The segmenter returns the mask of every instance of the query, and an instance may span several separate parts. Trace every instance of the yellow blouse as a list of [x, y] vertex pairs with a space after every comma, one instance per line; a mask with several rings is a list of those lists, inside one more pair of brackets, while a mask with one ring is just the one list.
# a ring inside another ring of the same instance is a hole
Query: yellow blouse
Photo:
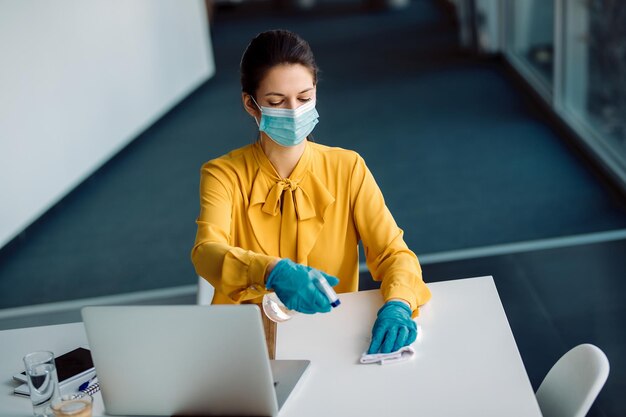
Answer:
[[430, 299], [430, 291], [423, 282], [419, 263], [414, 253], [409, 250], [403, 239], [403, 232], [396, 224], [384, 201], [383, 195], [363, 160], [356, 152], [308, 142], [303, 154], [289, 178], [281, 179], [257, 142], [206, 163], [201, 170], [200, 195], [200, 213], [197, 219], [197, 234], [191, 257], [197, 273], [215, 286], [214, 304], [260, 303], [265, 292], [265, 275], [267, 266], [278, 257], [290, 258], [296, 262], [314, 267], [339, 278], [340, 282], [335, 288], [338, 293], [357, 291], [359, 275], [358, 242], [363, 242], [367, 265], [374, 279], [382, 282], [381, 289], [384, 300], [398, 298], [408, 301], [415, 316], [419, 307]]

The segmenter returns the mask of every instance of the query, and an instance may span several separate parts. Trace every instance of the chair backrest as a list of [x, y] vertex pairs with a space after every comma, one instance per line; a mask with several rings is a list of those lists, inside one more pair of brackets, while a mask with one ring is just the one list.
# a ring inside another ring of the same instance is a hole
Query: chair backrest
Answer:
[[582, 344], [575, 347], [562, 356], [549, 371], [536, 393], [536, 397], [544, 417], [584, 417], [587, 413], [603, 386], [609, 374], [609, 361], [602, 350], [592, 344]]
[[202, 277], [198, 275], [198, 286], [197, 301], [197, 305], [210, 305], [212, 301], [214, 293], [214, 287], [206, 280]]

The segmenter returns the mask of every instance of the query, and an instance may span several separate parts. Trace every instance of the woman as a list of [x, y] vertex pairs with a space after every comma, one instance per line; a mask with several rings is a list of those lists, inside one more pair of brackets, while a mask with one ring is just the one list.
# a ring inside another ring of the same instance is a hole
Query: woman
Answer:
[[241, 60], [242, 99], [244, 108], [258, 125], [260, 133], [256, 142], [207, 163], [202, 167], [200, 191], [201, 209], [197, 220], [198, 230], [191, 256], [197, 272], [215, 287], [214, 304], [260, 303], [264, 294], [273, 290], [287, 307], [305, 313], [330, 312], [329, 302], [314, 284], [307, 271], [314, 268], [322, 272], [338, 293], [358, 291], [358, 242], [363, 241], [368, 266], [374, 279], [382, 281], [381, 290], [385, 302], [378, 312], [368, 353], [388, 353], [414, 342], [417, 329], [412, 317], [417, 315], [419, 306], [428, 301], [430, 293], [423, 281], [417, 257], [407, 247], [375, 181], [361, 157], [355, 152], [314, 143], [309, 136], [319, 119], [315, 107], [318, 69], [308, 43], [292, 32], [276, 30], [259, 34], [251, 41]]

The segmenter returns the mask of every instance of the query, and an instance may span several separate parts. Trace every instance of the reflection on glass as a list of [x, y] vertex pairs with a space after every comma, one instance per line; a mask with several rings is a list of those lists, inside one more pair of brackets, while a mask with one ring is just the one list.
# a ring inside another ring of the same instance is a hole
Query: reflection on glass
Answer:
[[567, 12], [565, 43], [566, 47], [564, 97], [566, 109], [585, 121], [592, 127], [617, 154], [626, 160], [626, 1], [593, 0], [584, 2], [573, 2]]
[[527, 64], [546, 82], [551, 85], [553, 77], [554, 47], [554, 0], [513, 0], [510, 5], [510, 20], [511, 24], [509, 32], [509, 46], [514, 55]]

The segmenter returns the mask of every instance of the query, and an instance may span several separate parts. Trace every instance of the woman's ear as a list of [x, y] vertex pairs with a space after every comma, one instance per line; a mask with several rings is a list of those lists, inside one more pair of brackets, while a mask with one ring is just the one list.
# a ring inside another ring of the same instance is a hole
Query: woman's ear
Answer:
[[244, 108], [248, 114], [249, 114], [256, 119], [259, 119], [261, 116], [260, 111], [249, 94], [244, 92], [243, 94], [242, 92], [242, 101]]

